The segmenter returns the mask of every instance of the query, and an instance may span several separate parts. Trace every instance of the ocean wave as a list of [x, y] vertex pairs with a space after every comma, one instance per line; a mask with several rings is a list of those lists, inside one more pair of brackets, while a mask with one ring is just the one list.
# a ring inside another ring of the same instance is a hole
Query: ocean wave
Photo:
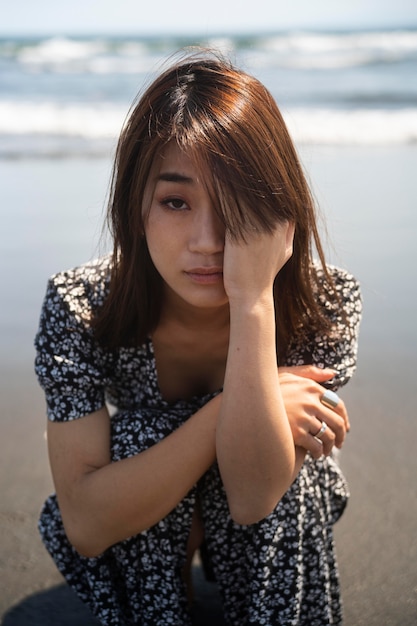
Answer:
[[263, 66], [277, 66], [298, 69], [326, 69], [345, 68], [378, 64], [389, 64], [402, 62], [412, 59], [417, 59], [417, 31], [389, 31], [385, 32], [358, 32], [337, 34], [325, 33], [311, 33], [303, 32], [265, 38], [260, 41], [257, 63]]
[[28, 72], [41, 72], [93, 74], [134, 73], [145, 73], [151, 70], [156, 60], [160, 55], [150, 50], [146, 44], [140, 41], [120, 41], [105, 39], [80, 40], [61, 37], [56, 37], [36, 42], [30, 42], [26, 45], [22, 44], [16, 47], [13, 55], [8, 52], [8, 58], [13, 60]]
[[91, 139], [103, 139], [115, 137], [120, 131], [126, 115], [126, 107], [108, 103], [96, 103], [92, 104], [76, 103], [60, 104], [56, 102], [36, 102], [0, 101], [0, 134], [21, 136], [23, 135], [42, 136], [81, 137]]
[[405, 30], [334, 33], [322, 32], [292, 32], [261, 35], [209, 36], [205, 38], [179, 37], [100, 37], [82, 38], [58, 37], [31, 39], [0, 39], [0, 62], [11, 62], [19, 65], [27, 71], [37, 72], [46, 71], [59, 73], [80, 72], [108, 74], [115, 73], [149, 72], [161, 61], [177, 50], [194, 45], [210, 46], [232, 55], [249, 66], [268, 68], [317, 69], [321, 70], [379, 64], [395, 64], [417, 59], [417, 30]]
[[[93, 156], [110, 155], [114, 147], [126, 116], [126, 107], [113, 105], [73, 104], [0, 102], [0, 158], [16, 158], [26, 156], [75, 156], [83, 154]], [[417, 143], [417, 108], [393, 109], [334, 109], [293, 107], [282, 111], [291, 134], [297, 144], [349, 145], [381, 145]]]
[[417, 144], [417, 108], [397, 109], [355, 109], [351, 110], [298, 108], [288, 111], [284, 115], [289, 131], [296, 141], [304, 144], [339, 145], [364, 145], [375, 146], [399, 144]]

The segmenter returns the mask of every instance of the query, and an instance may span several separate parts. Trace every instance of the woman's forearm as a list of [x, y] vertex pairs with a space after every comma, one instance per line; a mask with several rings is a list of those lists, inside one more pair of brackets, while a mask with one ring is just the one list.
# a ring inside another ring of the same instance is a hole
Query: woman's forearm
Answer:
[[290, 485], [297, 469], [294, 442], [280, 391], [275, 344], [275, 323], [273, 299], [269, 297], [263, 303], [260, 299], [250, 308], [240, 303], [235, 306], [231, 302], [231, 325], [229, 351], [223, 392], [217, 427], [216, 444], [217, 459], [228, 498], [231, 515], [238, 523], [247, 524], [255, 522], [269, 514]]
[[65, 527], [70, 540], [78, 551], [85, 556], [96, 556], [113, 544], [139, 533], [161, 520], [182, 500], [201, 476], [215, 460], [215, 429], [220, 398], [216, 397], [201, 409], [173, 433], [147, 450], [135, 456], [86, 471], [67, 489], [58, 494]]

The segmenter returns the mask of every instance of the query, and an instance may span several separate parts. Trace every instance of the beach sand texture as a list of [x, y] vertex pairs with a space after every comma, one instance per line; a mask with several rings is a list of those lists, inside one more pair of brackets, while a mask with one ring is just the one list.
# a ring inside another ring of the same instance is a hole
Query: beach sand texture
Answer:
[[[417, 437], [416, 393], [417, 349], [416, 312], [417, 150], [415, 146], [321, 148], [309, 146], [301, 153], [324, 213], [328, 214], [328, 227], [333, 246], [330, 259], [352, 271], [362, 282], [364, 310], [357, 375], [342, 393], [350, 411], [352, 430], [340, 458], [350, 484], [351, 500], [346, 513], [335, 529], [347, 626], [410, 626], [417, 623]], [[32, 372], [33, 350], [32, 345], [47, 278], [52, 273], [95, 257], [109, 169], [106, 159], [41, 160], [0, 161], [0, 184], [2, 191], [0, 249], [1, 310], [0, 315], [0, 389], [1, 395], [0, 442], [0, 610], [4, 626], [88, 626], [96, 623], [63, 582], [39, 540], [36, 527], [39, 508], [52, 489], [44, 437], [45, 415], [43, 397]], [[213, 588], [204, 583], [197, 567], [198, 624], [218, 624], [219, 607]]]

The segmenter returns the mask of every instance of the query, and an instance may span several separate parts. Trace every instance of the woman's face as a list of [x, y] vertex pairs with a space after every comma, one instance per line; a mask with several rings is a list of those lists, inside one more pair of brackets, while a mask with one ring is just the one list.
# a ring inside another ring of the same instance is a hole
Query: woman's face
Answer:
[[187, 306], [202, 309], [224, 308], [228, 303], [223, 284], [223, 257], [225, 237], [225, 229], [214, 209], [213, 202], [208, 190], [206, 182], [210, 178], [204, 171], [198, 170], [189, 157], [174, 143], [170, 143], [164, 150], [153, 166], [145, 193], [146, 207], [151, 207], [145, 222], [145, 234], [151, 258], [164, 282], [165, 290], [165, 306]]

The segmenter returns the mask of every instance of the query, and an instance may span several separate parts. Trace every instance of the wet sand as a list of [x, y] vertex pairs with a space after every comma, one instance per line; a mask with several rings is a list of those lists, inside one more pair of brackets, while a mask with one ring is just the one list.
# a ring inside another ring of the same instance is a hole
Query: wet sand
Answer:
[[[391, 151], [342, 150], [308, 154], [319, 200], [324, 198], [324, 210], [330, 209], [330, 230], [338, 245], [338, 259], [358, 276], [362, 284], [365, 304], [357, 374], [342, 394], [350, 410], [352, 429], [341, 456], [341, 463], [350, 484], [351, 499], [345, 514], [336, 527], [336, 541], [345, 610], [345, 626], [411, 626], [417, 622], [417, 456], [415, 449], [417, 438], [417, 413], [416, 408], [417, 334], [414, 322], [417, 296], [415, 286], [417, 218], [415, 214], [417, 157], [417, 149], [399, 148]], [[32, 372], [33, 353], [31, 345], [46, 277], [53, 262], [65, 267], [56, 245], [44, 252], [49, 268], [40, 267], [36, 245], [43, 249], [36, 230], [26, 233], [25, 247], [16, 242], [15, 256], [7, 241], [14, 236], [10, 231], [4, 240], [0, 286], [5, 299], [1, 315], [0, 376], [1, 411], [0, 422], [0, 613], [4, 626], [87, 626], [95, 624], [81, 604], [65, 586], [40, 541], [36, 528], [38, 513], [43, 501], [52, 490], [44, 437], [45, 422], [43, 397]], [[219, 607], [214, 588], [204, 583], [197, 567], [198, 624], [218, 624]], [[12, 191], [8, 191], [12, 166], [5, 171], [0, 162], [0, 177], [9, 207], [13, 200]], [[76, 176], [78, 165], [61, 163], [61, 182], [70, 170]], [[36, 175], [42, 188], [42, 165], [38, 165]], [[17, 312], [5, 317], [11, 301]], [[25, 301], [15, 282], [24, 286]], [[33, 252], [28, 252], [26, 242], [33, 242]], [[20, 205], [25, 199], [16, 192]]]

